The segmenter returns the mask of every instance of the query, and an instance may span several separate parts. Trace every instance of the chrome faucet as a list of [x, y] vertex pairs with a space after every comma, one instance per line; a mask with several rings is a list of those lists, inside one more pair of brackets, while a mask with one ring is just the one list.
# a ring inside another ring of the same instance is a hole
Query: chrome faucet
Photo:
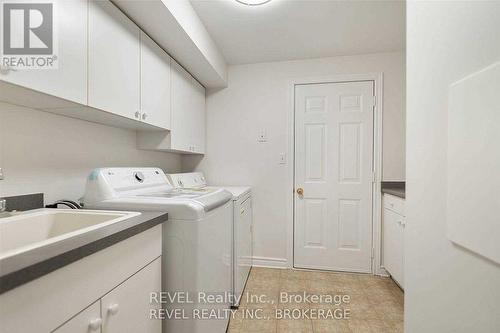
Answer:
[[7, 206], [6, 201], [6, 199], [1, 199], [0, 197], [0, 218], [5, 217], [10, 217], [12, 215], [11, 213], [6, 211]]
[[0, 218], [9, 217], [10, 217], [19, 213], [20, 212], [14, 211], [7, 211], [7, 204], [6, 199], [0, 198]]

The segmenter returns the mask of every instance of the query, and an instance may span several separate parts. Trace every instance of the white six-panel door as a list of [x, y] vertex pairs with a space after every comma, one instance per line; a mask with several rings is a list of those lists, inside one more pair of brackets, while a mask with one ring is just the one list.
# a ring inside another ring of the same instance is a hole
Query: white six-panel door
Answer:
[[296, 191], [294, 195], [294, 267], [305, 268], [359, 272], [371, 272], [372, 240], [372, 212], [373, 134], [374, 81], [295, 85], [295, 185]]

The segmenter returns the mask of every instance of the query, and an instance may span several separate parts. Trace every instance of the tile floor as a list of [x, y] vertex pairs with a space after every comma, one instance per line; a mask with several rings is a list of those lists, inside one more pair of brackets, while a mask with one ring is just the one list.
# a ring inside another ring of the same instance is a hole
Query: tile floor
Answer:
[[[362, 274], [271, 269], [265, 268], [252, 268], [240, 306], [231, 320], [227, 333], [306, 333], [310, 332], [319, 333], [327, 332], [332, 333], [342, 332], [349, 333], [390, 333], [403, 332], [403, 293], [391, 279]], [[316, 295], [316, 299], [304, 299], [304, 292], [306, 296]]]

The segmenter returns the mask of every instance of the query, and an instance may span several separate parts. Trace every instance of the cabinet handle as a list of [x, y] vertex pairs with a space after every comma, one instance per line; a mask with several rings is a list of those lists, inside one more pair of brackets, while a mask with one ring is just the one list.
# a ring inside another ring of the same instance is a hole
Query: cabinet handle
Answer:
[[147, 116], [147, 113], [143, 113], [142, 116], [142, 120], [146, 120]]
[[108, 308], [108, 310], [107, 310], [109, 314], [114, 315], [118, 313], [119, 309], [119, 304], [115, 303], [113, 304], [111, 304]]
[[101, 327], [102, 323], [102, 319], [101, 318], [97, 318], [92, 320], [91, 320], [89, 324], [89, 328], [91, 331], [95, 331], [99, 329]]
[[135, 115], [135, 118], [139, 119], [140, 117], [140, 112], [138, 111], [136, 111], [134, 115]]

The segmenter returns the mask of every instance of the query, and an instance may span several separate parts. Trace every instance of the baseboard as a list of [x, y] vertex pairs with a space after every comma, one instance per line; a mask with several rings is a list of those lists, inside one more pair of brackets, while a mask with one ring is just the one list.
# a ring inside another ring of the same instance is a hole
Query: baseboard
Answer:
[[384, 277], [388, 277], [391, 275], [385, 270], [386, 269], [382, 266], [377, 269], [375, 269], [374, 275], [382, 276]]
[[287, 260], [283, 258], [279, 258], [263, 257], [254, 256], [252, 260], [253, 262], [253, 266], [256, 267], [278, 268], [284, 269], [288, 268], [288, 264]]

